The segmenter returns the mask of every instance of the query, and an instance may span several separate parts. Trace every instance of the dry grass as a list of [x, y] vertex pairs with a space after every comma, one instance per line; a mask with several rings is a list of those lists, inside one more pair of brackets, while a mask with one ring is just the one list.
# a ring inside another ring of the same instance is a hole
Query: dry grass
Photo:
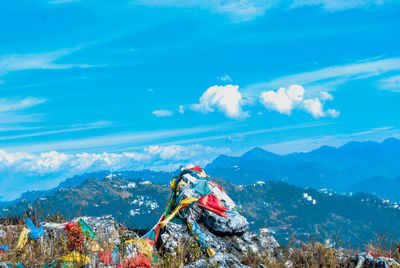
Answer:
[[191, 239], [181, 241], [179, 246], [174, 249], [174, 254], [170, 253], [165, 253], [164, 255], [162, 248], [157, 252], [158, 259], [157, 266], [160, 267], [169, 267], [174, 268], [181, 267], [187, 264], [192, 263], [202, 258], [207, 258], [204, 252], [197, 242], [195, 242]]
[[[265, 254], [261, 255], [253, 254], [249, 254], [244, 258], [240, 259], [242, 263], [251, 267], [259, 267], [260, 263], [267, 267], [275, 268], [288, 267], [284, 264], [289, 260], [293, 262], [293, 267], [347, 267], [345, 268], [355, 267], [356, 264], [353, 257], [357, 254], [357, 250], [345, 249], [336, 249], [325, 246], [318, 242], [315, 242], [297, 247], [281, 247], [277, 249], [271, 254]], [[5, 237], [0, 238], [0, 245], [9, 245], [12, 251], [0, 254], [0, 262], [12, 263], [16, 263], [20, 262], [27, 267], [42, 267], [67, 254], [70, 252], [67, 246], [67, 236], [65, 232], [60, 232], [56, 235], [51, 232], [46, 232], [42, 239], [36, 240], [30, 240], [24, 248], [20, 251], [14, 250], [18, 236], [24, 225], [22, 220], [18, 219], [5, 219], [0, 222], [0, 229], [7, 231]], [[178, 247], [175, 248], [174, 254], [164, 253], [162, 246], [155, 254], [153, 262], [158, 267], [179, 267], [207, 257], [201, 247], [192, 239], [188, 239], [180, 242]], [[391, 257], [398, 261], [400, 260], [400, 247], [393, 237], [387, 234], [377, 235], [373, 241], [368, 242], [365, 246], [365, 250], [374, 254]], [[136, 235], [123, 226], [117, 228], [119, 233], [121, 234], [122, 242], [119, 246], [121, 259], [125, 257], [123, 242], [128, 239], [132, 239]], [[115, 245], [111, 245], [98, 241], [101, 247], [112, 251]], [[45, 220], [62, 222], [66, 219], [61, 216], [56, 216]], [[88, 247], [83, 247], [83, 254], [89, 253]]]

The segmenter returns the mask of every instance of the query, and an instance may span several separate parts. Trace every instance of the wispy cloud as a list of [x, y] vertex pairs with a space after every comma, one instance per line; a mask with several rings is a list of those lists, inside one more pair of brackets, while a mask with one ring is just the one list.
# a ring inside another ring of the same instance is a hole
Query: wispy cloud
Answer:
[[208, 10], [215, 13], [227, 15], [231, 17], [233, 21], [241, 22], [251, 20], [260, 16], [264, 15], [265, 12], [276, 3], [280, 1], [278, 0], [263, 1], [257, 0], [196, 0], [192, 1], [172, 0], [160, 0], [156, 1], [148, 0], [133, 0], [132, 3], [138, 5], [143, 5], [161, 7], [168, 7], [191, 8], [199, 8], [203, 9]]
[[19, 131], [36, 130], [46, 128], [44, 127], [39, 126], [37, 127], [24, 126], [12, 125], [3, 125], [5, 126], [0, 126], [0, 132], [12, 132]]
[[14, 99], [4, 99], [6, 98], [0, 99], [0, 112], [16, 111], [21, 110], [27, 109], [40, 104], [44, 103], [47, 99], [31, 97], [29, 97], [22, 99], [18, 100]]
[[336, 147], [341, 146], [348, 142], [353, 141], [382, 141], [387, 138], [392, 137], [400, 137], [400, 130], [390, 126], [385, 126], [383, 127], [379, 127], [357, 132], [340, 134], [320, 136], [292, 140], [271, 144], [266, 145], [261, 147], [267, 150], [279, 154], [285, 154], [297, 152], [307, 152], [318, 148], [324, 145], [327, 145]]
[[229, 75], [225, 75], [218, 78], [218, 79], [224, 82], [231, 82], [232, 80], [230, 76]]
[[56, 61], [65, 56], [69, 54], [82, 48], [83, 47], [79, 46], [74, 48], [68, 48], [55, 51], [41, 53], [21, 54], [12, 54], [4, 55], [0, 56], [0, 75], [10, 72], [14, 71], [18, 71], [32, 69], [67, 69], [75, 67], [84, 68], [92, 67], [92, 65], [84, 64], [69, 64], [57, 63]]
[[28, 109], [34, 107], [43, 103], [47, 101], [46, 99], [33, 97], [27, 97], [22, 99], [14, 98], [4, 98], [0, 99], [0, 124], [9, 124], [14, 125], [19, 123], [28, 122], [32, 123], [33, 122], [37, 122], [42, 120], [43, 115], [37, 113], [29, 114], [24, 111]]
[[233, 141], [232, 137], [240, 137], [240, 140], [244, 140], [247, 136], [258, 135], [266, 133], [279, 132], [308, 128], [313, 128], [323, 126], [331, 125], [336, 123], [319, 122], [317, 123], [310, 123], [286, 126], [269, 128], [260, 129], [248, 131], [230, 131], [229, 133], [220, 135], [214, 135], [194, 138], [184, 139], [177, 139], [172, 142], [159, 143], [160, 145], [185, 144], [199, 143], [202, 142], [218, 140], [226, 140]]
[[76, 152], [83, 151], [106, 151], [127, 148], [135, 144], [136, 147], [148, 143], [158, 143], [172, 138], [176, 139], [184, 136], [205, 133], [211, 131], [219, 131], [230, 128], [230, 125], [224, 124], [223, 125], [209, 126], [168, 130], [159, 130], [140, 132], [119, 134], [115, 134], [82, 138], [78, 139], [71, 139], [47, 142], [41, 142], [25, 144], [18, 144], [18, 146], [8, 144], [3, 146], [3, 149], [10, 151], [16, 151], [23, 150], [26, 152], [36, 153], [38, 152], [55, 150], [60, 151]]
[[54, 0], [47, 2], [50, 4], [62, 4], [76, 2], [80, 2], [83, 0]]
[[382, 5], [388, 3], [392, 3], [392, 0], [294, 0], [291, 5], [291, 8], [297, 8], [303, 6], [319, 6], [325, 10], [332, 12], [337, 11], [349, 9], [362, 8], [368, 8], [373, 6]]
[[397, 76], [391, 76], [391, 77], [379, 80], [377, 85], [379, 89], [388, 90], [399, 92], [400, 92], [400, 75], [395, 75]]
[[173, 115], [173, 112], [170, 110], [156, 110], [152, 112], [152, 114], [158, 117], [169, 117]]
[[[285, 76], [265, 82], [253, 84], [245, 88], [246, 93], [251, 95], [256, 94], [257, 95], [260, 91], [276, 89], [282, 87], [287, 87], [293, 84], [300, 84], [304, 86], [318, 83], [322, 84], [325, 83], [336, 84], [336, 85], [345, 83], [352, 80], [378, 76], [394, 70], [400, 70], [400, 58], [389, 58], [385, 59], [376, 59], [360, 62], [342, 65], [336, 65], [312, 71]], [[324, 89], [329, 91], [329, 87]]]
[[287, 1], [281, 0], [194, 0], [190, 1], [174, 0], [160, 0], [156, 1], [152, 0], [133, 0], [132, 3], [136, 5], [142, 5], [158, 7], [198, 8], [211, 11], [211, 12], [228, 16], [235, 22], [242, 22], [252, 20], [262, 16], [270, 9], [279, 5], [292, 9], [299, 8], [305, 6], [317, 6], [328, 12], [333, 12], [350, 9], [370, 8], [375, 6], [393, 3], [395, 1], [389, 0], [291, 0]]
[[19, 135], [5, 136], [0, 137], [0, 140], [13, 140], [27, 138], [41, 136], [51, 135], [65, 133], [75, 132], [94, 129], [104, 128], [113, 126], [117, 125], [111, 122], [95, 122], [93, 123], [76, 125], [68, 126], [65, 128], [56, 130], [52, 130], [37, 132], [26, 134]]

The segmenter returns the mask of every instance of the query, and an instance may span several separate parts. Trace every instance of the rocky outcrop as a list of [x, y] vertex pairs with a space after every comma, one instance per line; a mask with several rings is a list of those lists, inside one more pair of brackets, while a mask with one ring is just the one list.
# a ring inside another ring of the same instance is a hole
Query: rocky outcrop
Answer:
[[400, 267], [400, 265], [397, 261], [392, 258], [381, 256], [374, 256], [369, 253], [359, 253], [353, 260], [356, 264], [355, 268], [371, 267], [378, 268]]
[[193, 199], [195, 201], [185, 208], [179, 210], [179, 214], [169, 221], [161, 231], [160, 242], [161, 247], [166, 253], [174, 254], [181, 245], [192, 245], [198, 242], [208, 254], [209, 258], [200, 260], [187, 267], [204, 267], [213, 262], [222, 267], [243, 267], [239, 260], [244, 258], [249, 254], [256, 254], [260, 255], [271, 254], [273, 250], [279, 246], [278, 242], [270, 235], [266, 234], [260, 234], [249, 232], [249, 224], [246, 218], [240, 214], [236, 205], [223, 188], [214, 182], [207, 179], [208, 177], [199, 167], [187, 166], [181, 170], [181, 174], [171, 185], [173, 192], [177, 197], [174, 201], [172, 209], [180, 207], [179, 200], [186, 200]]
[[[216, 252], [227, 253], [237, 256], [239, 258], [244, 258], [247, 254], [251, 253], [264, 255], [265, 254], [271, 254], [273, 250], [279, 246], [278, 242], [270, 235], [253, 233], [248, 232], [226, 235], [227, 234], [215, 233], [203, 224], [199, 224], [207, 238], [211, 248], [213, 248]], [[165, 230], [161, 236], [163, 250], [173, 253], [181, 245], [197, 243], [195, 239], [186, 225], [171, 222], [166, 226]]]

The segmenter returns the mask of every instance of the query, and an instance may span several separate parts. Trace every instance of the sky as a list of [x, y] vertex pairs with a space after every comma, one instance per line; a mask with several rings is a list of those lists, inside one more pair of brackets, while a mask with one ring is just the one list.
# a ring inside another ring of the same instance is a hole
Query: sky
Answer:
[[67, 177], [97, 170], [121, 170], [134, 169], [173, 170], [188, 162], [205, 165], [220, 154], [239, 155], [256, 146], [279, 154], [310, 151], [323, 145], [338, 146], [350, 141], [381, 141], [389, 137], [400, 137], [400, 9], [399, 1], [379, 0], [126, 0], [105, 1], [93, 0], [24, 0], [0, 2], [0, 9], [0, 201], [15, 199], [24, 191], [52, 188]]

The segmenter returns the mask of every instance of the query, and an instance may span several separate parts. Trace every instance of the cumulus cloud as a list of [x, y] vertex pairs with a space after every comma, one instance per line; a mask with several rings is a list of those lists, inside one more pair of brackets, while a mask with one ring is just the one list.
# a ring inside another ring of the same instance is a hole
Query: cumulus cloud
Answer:
[[261, 93], [261, 101], [263, 105], [269, 109], [277, 111], [284, 114], [290, 115], [294, 107], [302, 101], [304, 92], [304, 87], [297, 85], [292, 85], [289, 89], [281, 88], [276, 91], [266, 91]]
[[0, 192], [0, 196], [4, 196], [7, 200], [15, 198], [24, 191], [35, 189], [41, 189], [55, 186], [62, 180], [73, 175], [101, 170], [108, 170], [112, 169], [116, 170], [141, 169], [149, 168], [155, 170], [165, 170], [172, 171], [189, 162], [204, 165], [211, 159], [219, 154], [224, 154], [229, 153], [229, 149], [225, 148], [214, 148], [197, 144], [185, 146], [179, 145], [155, 145], [146, 147], [139, 151], [116, 153], [79, 153], [73, 154], [54, 151], [33, 154], [21, 152], [16, 152], [10, 153], [0, 149], [0, 185], [2, 185]]
[[323, 100], [333, 100], [333, 96], [329, 93], [325, 91], [323, 91], [319, 94], [321, 95], [320, 99]]
[[230, 118], [238, 119], [248, 117], [249, 113], [242, 110], [243, 99], [242, 95], [239, 91], [239, 86], [233, 85], [228, 85], [224, 86], [213, 86], [207, 89], [202, 95], [199, 100], [199, 104], [194, 104], [189, 107], [193, 110], [198, 111], [204, 113], [208, 113], [217, 111], [221, 112]]
[[303, 101], [303, 105], [305, 110], [306, 111], [312, 115], [313, 117], [318, 118], [325, 116], [325, 112], [323, 110], [323, 105], [320, 100], [319, 98], [314, 98], [312, 99], [307, 99]]
[[308, 98], [304, 98], [305, 90], [302, 86], [298, 85], [292, 85], [287, 89], [282, 87], [275, 91], [265, 91], [261, 93], [260, 98], [261, 102], [267, 109], [277, 111], [282, 114], [290, 115], [292, 110], [297, 109], [305, 111], [310, 114], [315, 118], [318, 118], [328, 116], [335, 117], [339, 116], [339, 112], [337, 110], [331, 109], [324, 111], [324, 101], [332, 100], [333, 96], [327, 92], [321, 92], [321, 97]]
[[170, 110], [156, 110], [151, 113], [158, 117], [168, 117], [173, 115], [173, 112]]

